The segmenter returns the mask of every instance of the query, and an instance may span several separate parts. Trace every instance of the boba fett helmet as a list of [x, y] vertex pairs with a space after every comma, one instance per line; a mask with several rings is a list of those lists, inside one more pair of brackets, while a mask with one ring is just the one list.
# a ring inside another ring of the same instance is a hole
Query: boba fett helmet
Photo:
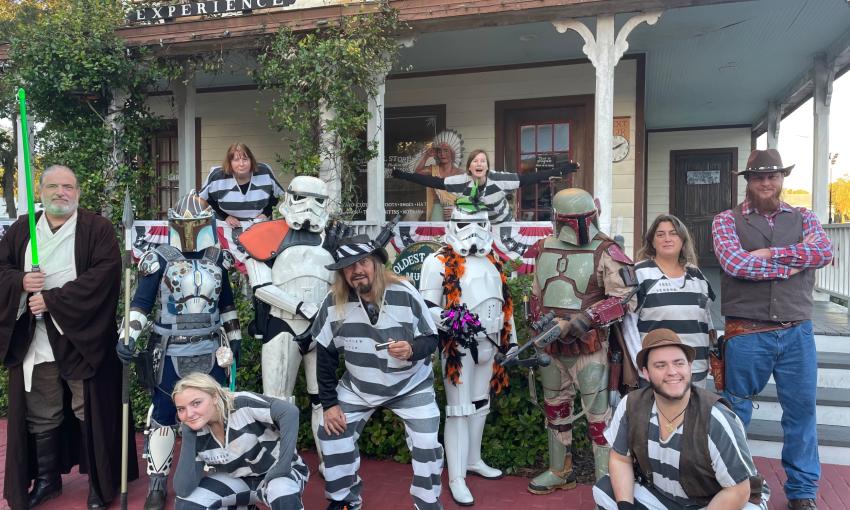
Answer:
[[598, 226], [598, 209], [592, 196], [584, 190], [579, 188], [570, 188], [559, 191], [553, 198], [553, 215], [555, 232], [559, 240], [577, 246], [583, 246], [589, 243], [599, 231]]

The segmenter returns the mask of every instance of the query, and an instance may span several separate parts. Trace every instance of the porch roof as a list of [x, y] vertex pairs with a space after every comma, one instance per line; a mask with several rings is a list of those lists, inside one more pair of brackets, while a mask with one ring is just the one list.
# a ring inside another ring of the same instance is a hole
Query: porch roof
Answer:
[[[574, 16], [593, 26], [591, 15], [640, 9], [665, 9], [655, 26], [640, 25], [630, 35], [628, 53], [646, 53], [646, 128], [651, 129], [700, 127], [723, 125], [752, 125], [759, 130], [769, 101], [784, 103], [786, 113], [812, 94], [811, 70], [813, 55], [824, 51], [839, 73], [850, 67], [850, 4], [847, 0], [663, 1], [549, 0], [502, 2], [498, 0], [452, 0], [438, 3], [419, 0], [398, 0], [391, 2], [415, 28], [415, 44], [401, 50], [400, 61], [391, 79], [435, 74], [560, 62], [586, 61], [581, 37], [575, 32], [557, 33], [550, 21]], [[163, 29], [173, 37], [185, 37], [186, 28], [175, 31], [178, 25], [195, 26], [189, 41], [164, 45], [171, 52], [180, 53], [212, 44], [222, 45], [221, 31], [226, 27], [232, 32], [224, 48], [257, 44], [252, 38], [236, 37], [241, 29], [268, 30], [290, 22], [304, 27], [335, 15], [354, 12], [353, 5], [264, 15], [261, 27], [254, 16], [131, 28], [122, 32], [129, 42], [144, 43]], [[198, 89], [250, 84], [242, 69], [253, 66], [250, 57], [235, 55], [229, 67], [235, 72], [212, 76], [196, 75]], [[619, 14], [616, 19], [621, 27], [629, 14]]]
[[[835, 60], [835, 68], [840, 71], [850, 66], [850, 4], [845, 0], [759, 0], [757, 1], [683, 7], [665, 10], [655, 26], [640, 25], [630, 35], [628, 53], [646, 53], [646, 127], [652, 129], [747, 124], [757, 125], [771, 99], [787, 103], [803, 100], [812, 92], [808, 83], [813, 55], [823, 51]], [[576, 32], [558, 34], [548, 21], [420, 34], [415, 44], [403, 50], [400, 68], [407, 72], [393, 74], [395, 78], [429, 73], [454, 72], [458, 69], [583, 59], [582, 40]], [[618, 29], [629, 16], [620, 14], [617, 18]], [[583, 19], [591, 28], [593, 19]]]

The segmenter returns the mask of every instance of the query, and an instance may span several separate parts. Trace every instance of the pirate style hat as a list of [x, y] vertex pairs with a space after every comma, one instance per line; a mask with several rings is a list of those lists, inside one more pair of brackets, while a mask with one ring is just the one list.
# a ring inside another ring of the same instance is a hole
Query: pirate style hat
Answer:
[[368, 256], [373, 255], [379, 259], [382, 264], [386, 264], [388, 260], [388, 255], [385, 247], [391, 238], [393, 230], [401, 216], [397, 216], [384, 226], [374, 240], [370, 240], [367, 235], [361, 234], [343, 238], [337, 243], [333, 253], [334, 263], [324, 266], [330, 270], [341, 270], [359, 261]]
[[753, 150], [748, 158], [745, 169], [734, 173], [748, 177], [752, 173], [766, 173], [781, 172], [784, 176], [788, 176], [795, 165], [784, 166], [779, 152], [775, 149], [767, 149], [765, 150]]

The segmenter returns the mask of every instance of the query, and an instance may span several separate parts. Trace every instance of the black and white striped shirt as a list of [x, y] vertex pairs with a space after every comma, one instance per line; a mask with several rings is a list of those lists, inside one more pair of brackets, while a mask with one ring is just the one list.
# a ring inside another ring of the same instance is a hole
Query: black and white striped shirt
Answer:
[[[336, 381], [333, 373], [337, 367], [339, 354], [344, 353], [346, 370], [338, 385], [358, 395], [366, 402], [376, 407], [395, 397], [434, 384], [430, 357], [436, 345], [437, 328], [421, 295], [409, 282], [390, 283], [385, 291], [377, 321], [373, 326], [359, 297], [352, 293], [342, 307], [334, 304], [333, 295], [329, 293], [316, 316], [312, 331], [317, 346], [320, 398], [325, 409], [336, 404]], [[376, 350], [376, 344], [387, 342], [391, 339], [410, 341], [414, 354], [408, 362], [389, 357], [387, 349]]]
[[[263, 476], [273, 469], [278, 476], [285, 476], [292, 470], [296, 470], [304, 477], [308, 477], [308, 469], [296, 451], [299, 414], [298, 408], [288, 402], [250, 392], [236, 392], [234, 396], [234, 409], [230, 412], [226, 425], [224, 444], [219, 443], [207, 427], [195, 432], [183, 425], [183, 440], [179, 462], [174, 478], [174, 486], [178, 496], [187, 496], [198, 486], [204, 470], [223, 473], [239, 478]], [[283, 464], [278, 463], [279, 458]]]
[[[513, 219], [513, 211], [505, 193], [520, 188], [520, 176], [513, 172], [499, 172], [489, 171], [487, 175], [486, 184], [478, 189], [479, 201], [488, 207], [489, 220], [493, 224], [499, 223]], [[473, 185], [473, 178], [468, 174], [448, 176], [444, 180], [446, 190], [458, 196], [471, 196]]]
[[[709, 428], [708, 446], [711, 459], [711, 468], [719, 485], [723, 487], [732, 487], [754, 475], [756, 471], [748, 446], [743, 425], [733, 412], [719, 402], [712, 407]], [[657, 406], [653, 403], [648, 434], [648, 453], [652, 475], [653, 488], [676, 503], [670, 508], [698, 508], [688, 498], [679, 481], [679, 462], [683, 429], [683, 423], [665, 440], [661, 442]], [[627, 395], [618, 405], [610, 424], [604, 434], [613, 450], [624, 456], [630, 456], [628, 430]]]
[[[276, 198], [284, 195], [284, 190], [275, 177], [271, 168], [266, 163], [258, 163], [256, 170], [252, 175], [246, 191], [242, 190], [233, 176], [226, 175], [221, 167], [213, 167], [199, 195], [211, 205], [216, 211], [218, 216], [229, 215], [241, 220], [252, 220], [260, 214], [265, 212], [270, 217], [270, 202], [276, 202]], [[218, 218], [223, 220], [226, 216]]]
[[[715, 298], [711, 285], [701, 271], [693, 265], [686, 265], [684, 276], [679, 278], [668, 278], [658, 267], [652, 259], [639, 262], [635, 265], [635, 271], [640, 287], [638, 294], [638, 307], [642, 305], [636, 318], [633, 313], [630, 321], [625, 321], [626, 333], [633, 356], [639, 351], [642, 340], [652, 330], [666, 328], [675, 332], [685, 344], [695, 348], [696, 354], [692, 367], [693, 382], [700, 383], [707, 377], [708, 371], [709, 330], [713, 328], [710, 310], [711, 303]], [[639, 338], [635, 338], [634, 329], [635, 322]]]

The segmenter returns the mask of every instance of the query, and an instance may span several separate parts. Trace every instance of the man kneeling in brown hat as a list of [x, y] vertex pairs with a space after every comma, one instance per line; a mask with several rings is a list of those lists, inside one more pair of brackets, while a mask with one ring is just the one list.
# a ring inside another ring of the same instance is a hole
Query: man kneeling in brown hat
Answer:
[[767, 508], [767, 490], [762, 494], [762, 485], [748, 448], [743, 426], [726, 401], [715, 394], [691, 385], [691, 367], [695, 354], [694, 348], [684, 344], [674, 332], [668, 329], [658, 329], [649, 333], [642, 342], [642, 349], [637, 355], [637, 366], [651, 386], [629, 393], [619, 404], [605, 435], [612, 447], [609, 463], [609, 475], [599, 480], [593, 490], [595, 503], [606, 510], [715, 508], [730, 510]]

